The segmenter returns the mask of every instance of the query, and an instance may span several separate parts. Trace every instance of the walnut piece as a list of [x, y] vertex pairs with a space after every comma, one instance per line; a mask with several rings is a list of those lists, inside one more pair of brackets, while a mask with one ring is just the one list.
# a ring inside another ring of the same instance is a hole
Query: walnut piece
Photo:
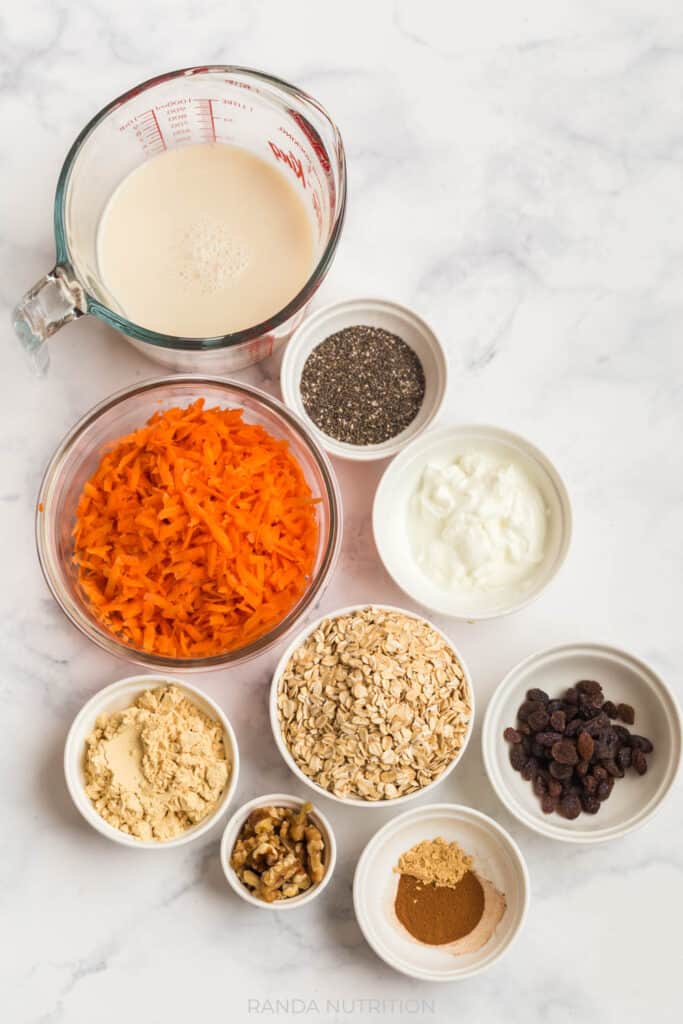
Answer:
[[297, 896], [322, 880], [325, 873], [325, 845], [321, 832], [309, 816], [313, 806], [307, 802], [299, 808], [277, 807], [262, 807], [252, 812], [243, 825], [232, 851], [230, 863], [242, 883], [252, 890], [255, 896], [269, 903]]

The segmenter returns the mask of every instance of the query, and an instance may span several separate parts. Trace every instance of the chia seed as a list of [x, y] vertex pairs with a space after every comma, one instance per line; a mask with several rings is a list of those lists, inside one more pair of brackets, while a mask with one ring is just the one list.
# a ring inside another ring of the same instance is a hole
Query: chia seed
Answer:
[[416, 417], [421, 407], [425, 391], [425, 379], [423, 367], [417, 355], [401, 338], [380, 328], [360, 325], [346, 328], [328, 337], [311, 352], [304, 365], [300, 385], [301, 396], [307, 413], [320, 430], [336, 440], [359, 446], [381, 443], [401, 433]]

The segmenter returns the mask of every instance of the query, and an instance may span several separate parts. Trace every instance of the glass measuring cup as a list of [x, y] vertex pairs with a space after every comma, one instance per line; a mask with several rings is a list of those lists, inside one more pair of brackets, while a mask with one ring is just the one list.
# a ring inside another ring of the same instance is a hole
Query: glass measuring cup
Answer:
[[[232, 372], [265, 358], [288, 338], [304, 316], [306, 306], [330, 267], [342, 228], [346, 199], [345, 157], [340, 133], [324, 109], [307, 94], [277, 78], [237, 66], [193, 67], [164, 74], [140, 84], [106, 106], [84, 128], [69, 151], [58, 179], [54, 209], [56, 266], [20, 300], [13, 313], [14, 329], [39, 371], [48, 368], [47, 339], [68, 322], [90, 313], [120, 331], [127, 340], [151, 359], [180, 371]], [[263, 322], [238, 332], [210, 338], [190, 338], [162, 334], [130, 322], [100, 277], [97, 256], [97, 232], [102, 213], [117, 184], [139, 165], [168, 149], [202, 141], [226, 143], [244, 148], [279, 167], [299, 191], [313, 228], [315, 265], [307, 282], [285, 307]]]

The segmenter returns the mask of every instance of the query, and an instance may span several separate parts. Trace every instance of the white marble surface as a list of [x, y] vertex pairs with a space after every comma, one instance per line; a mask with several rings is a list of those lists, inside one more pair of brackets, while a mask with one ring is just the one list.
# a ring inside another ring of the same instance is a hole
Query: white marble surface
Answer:
[[[683, 210], [682, 150], [683, 16], [677, 0], [599, 0], [450, 3], [242, 3], [189, 0], [8, 0], [0, 32], [3, 186], [0, 192], [0, 298], [6, 308], [52, 264], [51, 199], [63, 155], [85, 120], [113, 95], [156, 72], [193, 63], [233, 62], [273, 71], [313, 92], [337, 118], [345, 139], [350, 167], [350, 210], [339, 255], [318, 301], [364, 293], [388, 295], [413, 306], [431, 321], [448, 347], [452, 380], [443, 419], [489, 421], [520, 431], [546, 450], [566, 475], [577, 522], [570, 558], [559, 579], [539, 602], [514, 618], [478, 625], [443, 623], [471, 663], [480, 710], [505, 671], [523, 656], [555, 642], [585, 637], [625, 646], [649, 660], [681, 692], [681, 462]], [[2, 744], [3, 823], [1, 864], [2, 1018], [10, 1024], [173, 1023], [189, 1019], [240, 1022], [276, 1016], [248, 1000], [290, 1001], [289, 1018], [330, 1021], [385, 1019], [550, 1024], [680, 1020], [683, 865], [680, 787], [649, 826], [621, 841], [594, 849], [574, 849], [533, 836], [503, 811], [484, 776], [477, 732], [460, 769], [437, 790], [439, 799], [466, 802], [495, 816], [518, 839], [528, 860], [534, 893], [526, 930], [510, 954], [487, 974], [459, 986], [425, 987], [391, 972], [366, 946], [353, 918], [350, 887], [354, 865], [365, 841], [394, 811], [355, 814], [326, 805], [341, 840], [339, 867], [325, 898], [298, 914], [260, 915], [235, 899], [221, 878], [215, 834], [195, 847], [151, 856], [117, 848], [86, 827], [70, 804], [61, 775], [62, 746], [70, 720], [90, 693], [129, 672], [129, 666], [96, 652], [63, 620], [42, 582], [34, 553], [32, 517], [39, 477], [56, 442], [85, 410], [112, 390], [157, 371], [114, 334], [86, 319], [55, 337], [50, 377], [29, 377], [5, 319], [3, 394]], [[266, 689], [276, 650], [243, 670], [199, 678], [235, 722], [243, 755], [239, 801], [270, 789], [299, 790], [281, 762], [266, 725]], [[382, 466], [338, 466], [347, 509], [343, 558], [321, 608], [364, 600], [404, 601], [378, 564], [369, 531], [370, 500]], [[243, 376], [276, 394], [276, 368], [264, 364]], [[336, 1017], [325, 1005], [345, 999]]]

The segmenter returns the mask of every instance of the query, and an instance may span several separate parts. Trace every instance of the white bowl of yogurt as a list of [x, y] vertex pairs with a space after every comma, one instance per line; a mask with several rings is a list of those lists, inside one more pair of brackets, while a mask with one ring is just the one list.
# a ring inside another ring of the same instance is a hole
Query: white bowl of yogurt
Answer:
[[569, 496], [560, 475], [549, 459], [526, 439], [495, 426], [463, 425], [425, 434], [404, 449], [387, 468], [377, 488], [373, 510], [373, 529], [376, 546], [387, 571], [404, 592], [433, 612], [465, 620], [489, 619], [519, 610], [535, 599], [557, 574], [567, 554], [573, 527]]

